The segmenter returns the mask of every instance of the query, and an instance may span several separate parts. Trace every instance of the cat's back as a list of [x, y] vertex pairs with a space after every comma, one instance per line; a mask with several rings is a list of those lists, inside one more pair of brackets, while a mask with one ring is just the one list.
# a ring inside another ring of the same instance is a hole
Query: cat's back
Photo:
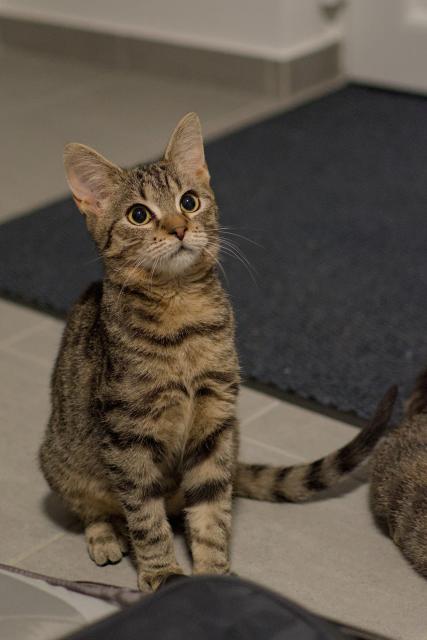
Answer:
[[374, 454], [372, 462], [371, 494], [373, 510], [379, 515], [387, 515], [390, 510], [402, 509], [421, 491], [427, 492], [427, 413], [423, 412], [407, 418], [389, 434], [381, 442]]
[[405, 466], [412, 463], [416, 463], [422, 466], [427, 466], [427, 413], [423, 412], [415, 415], [409, 418], [405, 418], [402, 423], [390, 432], [379, 445], [373, 457], [374, 468], [378, 467], [378, 473], [381, 467], [391, 465], [396, 472], [400, 472], [405, 471]]
[[91, 284], [71, 309], [64, 331], [59, 351], [53, 372], [51, 386], [53, 417], [60, 415], [61, 419], [67, 418], [66, 422], [69, 422], [69, 417], [83, 408], [89, 402], [89, 389], [93, 387], [93, 379], [99, 369], [101, 358], [102, 343], [100, 338], [101, 308], [102, 292], [103, 288], [102, 281]]
[[90, 330], [93, 326], [100, 313], [100, 309], [103, 290], [103, 285], [102, 280], [91, 284], [77, 300], [72, 307], [67, 320], [64, 333], [64, 338], [68, 338], [77, 330], [85, 332]]
[[68, 473], [70, 460], [73, 459], [75, 469], [85, 470], [91, 467], [94, 472], [94, 459], [93, 452], [96, 448], [96, 434], [92, 427], [92, 391], [99, 367], [101, 346], [99, 336], [100, 311], [102, 295], [102, 283], [93, 283], [74, 305], [70, 312], [65, 328], [52, 376], [51, 385], [52, 410], [43, 441], [39, 453], [39, 461], [44, 474], [50, 485], [59, 491]]
[[371, 489], [371, 504], [374, 514], [387, 526], [389, 534], [415, 569], [422, 575], [427, 577], [427, 413], [423, 412], [406, 418], [381, 444], [374, 456]]
[[74, 353], [88, 357], [92, 356], [91, 351], [95, 346], [97, 335], [99, 328], [101, 304], [103, 287], [102, 282], [94, 282], [87, 289], [74, 304], [69, 314], [64, 331], [57, 359], [56, 365], [58, 365], [65, 356], [70, 356]]

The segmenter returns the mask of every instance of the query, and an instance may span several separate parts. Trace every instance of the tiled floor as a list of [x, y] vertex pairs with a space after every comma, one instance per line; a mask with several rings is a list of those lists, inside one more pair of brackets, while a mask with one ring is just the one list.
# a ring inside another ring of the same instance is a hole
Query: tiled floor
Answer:
[[[93, 145], [115, 161], [128, 164], [159, 154], [175, 121], [188, 109], [199, 111], [208, 134], [213, 135], [278, 107], [268, 98], [210, 87], [93, 67], [77, 62], [53, 60], [20, 52], [0, 52], [1, 93], [0, 112], [2, 119], [0, 218], [5, 219], [65, 193], [60, 156], [63, 143], [71, 138]], [[400, 640], [425, 640], [427, 625], [427, 584], [411, 570], [392, 543], [378, 531], [372, 520], [367, 504], [367, 486], [355, 480], [347, 485], [348, 492], [337, 492], [335, 497], [302, 505], [275, 505], [244, 500], [236, 500], [233, 545], [233, 567], [237, 573], [268, 586], [323, 614]], [[0, 472], [2, 494], [0, 546], [0, 561], [57, 576], [135, 586], [135, 572], [127, 559], [117, 565], [98, 569], [88, 558], [82, 537], [67, 514], [49, 493], [37, 467], [36, 454], [49, 411], [48, 382], [63, 323], [49, 317], [0, 300], [0, 421], [1, 427]], [[250, 462], [295, 463], [320, 456], [352, 438], [356, 428], [246, 388], [242, 389], [239, 411], [242, 422], [242, 458]], [[100, 609], [87, 601], [83, 620], [101, 615]], [[179, 554], [188, 569], [188, 558], [182, 538], [177, 539]]]

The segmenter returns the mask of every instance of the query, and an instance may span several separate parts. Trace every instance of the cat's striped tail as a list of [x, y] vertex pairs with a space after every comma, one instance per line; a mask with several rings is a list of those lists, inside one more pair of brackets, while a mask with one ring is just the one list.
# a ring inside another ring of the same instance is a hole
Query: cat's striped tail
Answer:
[[305, 500], [320, 492], [333, 486], [339, 482], [341, 478], [358, 466], [368, 456], [387, 429], [397, 395], [397, 386], [391, 386], [378, 405], [373, 417], [355, 438], [343, 447], [330, 454], [311, 463], [287, 467], [276, 467], [265, 465], [238, 463], [234, 489], [235, 495], [248, 498], [277, 502], [297, 502]]

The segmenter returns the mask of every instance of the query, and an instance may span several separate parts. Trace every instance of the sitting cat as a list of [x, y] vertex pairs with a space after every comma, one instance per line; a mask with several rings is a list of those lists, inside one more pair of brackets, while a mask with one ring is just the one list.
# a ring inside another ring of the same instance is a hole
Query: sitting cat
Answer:
[[52, 378], [52, 411], [39, 459], [46, 480], [83, 522], [90, 557], [99, 565], [120, 560], [127, 544], [115, 527], [115, 518], [125, 519], [137, 566], [139, 589], [155, 589], [170, 576], [183, 573], [175, 558], [172, 530], [166, 514], [184, 510], [195, 574], [221, 574], [229, 572], [229, 547], [232, 494], [271, 501], [299, 501], [331, 486], [367, 456], [385, 430], [396, 392], [392, 389], [385, 398], [372, 422], [350, 444], [314, 463], [287, 468], [237, 463], [238, 431], [236, 400], [239, 384], [239, 366], [235, 347], [233, 311], [216, 272], [219, 246], [218, 211], [205, 162], [200, 123], [196, 114], [189, 114], [176, 126], [162, 160], [130, 171], [119, 168], [85, 145], [71, 144], [65, 148], [65, 166], [70, 189], [102, 256], [105, 273], [103, 282], [91, 286], [70, 311]]
[[374, 514], [387, 525], [390, 536], [416, 570], [427, 578], [427, 371], [419, 377], [415, 388], [406, 408], [406, 416], [400, 424], [386, 436], [374, 453], [372, 461], [371, 502]]

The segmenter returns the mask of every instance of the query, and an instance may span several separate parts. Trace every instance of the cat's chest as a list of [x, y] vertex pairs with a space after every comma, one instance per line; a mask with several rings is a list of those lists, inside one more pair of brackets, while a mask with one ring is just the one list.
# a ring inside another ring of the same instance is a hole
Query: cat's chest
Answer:
[[213, 327], [205, 332], [192, 334], [188, 329], [175, 333], [169, 341], [165, 339], [165, 344], [153, 344], [142, 339], [138, 344], [140, 348], [135, 349], [128, 367], [128, 371], [131, 375], [135, 373], [138, 380], [138, 374], [146, 373], [160, 386], [166, 385], [170, 382], [181, 382], [188, 390], [191, 395], [196, 380], [202, 372], [208, 370], [223, 371], [235, 357], [234, 337], [229, 334], [223, 334], [218, 340]]
[[159, 369], [179, 377], [190, 383], [193, 376], [203, 367], [222, 367], [224, 363], [224, 354], [233, 349], [234, 337], [232, 329], [233, 318], [231, 308], [227, 305], [219, 305], [210, 299], [188, 300], [178, 298], [157, 317], [157, 322], [143, 325], [139, 333], [142, 356], [145, 349], [151, 349], [153, 354], [157, 355]]
[[167, 396], [169, 387], [174, 393], [174, 401], [182, 405], [191, 413], [192, 404], [200, 375], [207, 371], [222, 372], [236, 359], [234, 345], [233, 319], [231, 310], [227, 304], [218, 304], [218, 300], [207, 298], [194, 300], [177, 297], [159, 309], [150, 308], [150, 313], [139, 307], [129, 308], [127, 314], [122, 316], [119, 323], [116, 318], [112, 318], [109, 327], [112, 338], [109, 359], [114, 370], [110, 380], [115, 388], [114, 395], [131, 396], [133, 402], [146, 402], [147, 392], [150, 398], [154, 398], [156, 391]]

